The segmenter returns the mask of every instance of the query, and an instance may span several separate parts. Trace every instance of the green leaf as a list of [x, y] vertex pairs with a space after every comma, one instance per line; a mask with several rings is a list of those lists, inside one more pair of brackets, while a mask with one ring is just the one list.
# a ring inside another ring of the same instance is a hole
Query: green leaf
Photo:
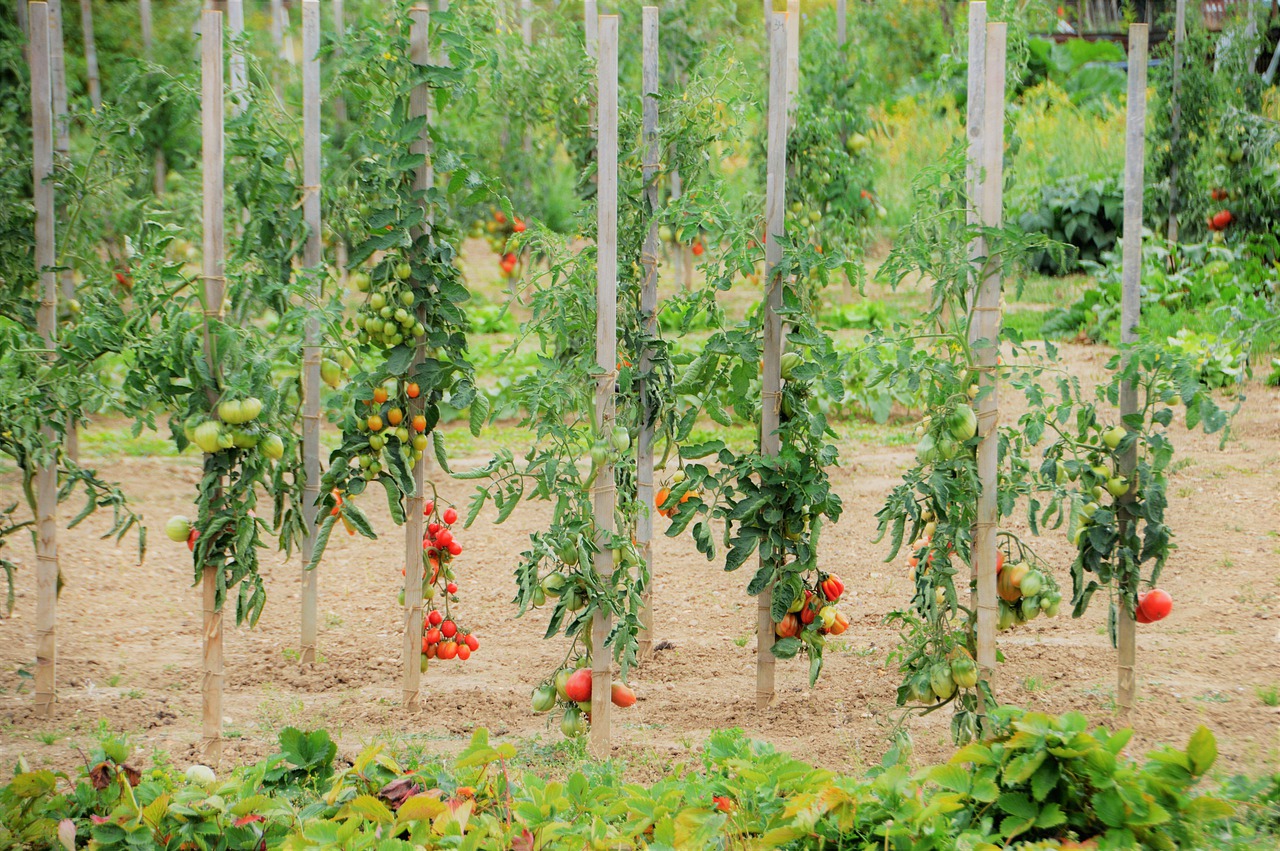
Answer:
[[469, 424], [472, 435], [478, 437], [489, 415], [490, 409], [490, 401], [487, 395], [483, 393], [477, 393], [473, 399], [470, 407]]
[[1205, 726], [1199, 726], [1192, 735], [1187, 747], [1187, 754], [1191, 762], [1192, 773], [1197, 776], [1205, 774], [1217, 759], [1218, 753], [1214, 736]]
[[772, 644], [770, 648], [771, 653], [777, 658], [782, 659], [790, 659], [794, 657], [802, 647], [802, 642], [797, 638], [789, 637], [779, 639]]

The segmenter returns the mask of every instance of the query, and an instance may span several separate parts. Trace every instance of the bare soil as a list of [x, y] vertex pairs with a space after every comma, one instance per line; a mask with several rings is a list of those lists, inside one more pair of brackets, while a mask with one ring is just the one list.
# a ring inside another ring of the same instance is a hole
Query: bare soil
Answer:
[[[280, 726], [328, 727], [348, 757], [376, 739], [447, 753], [458, 749], [477, 725], [522, 744], [559, 740], [555, 719], [531, 714], [528, 695], [565, 652], [563, 641], [544, 642], [545, 610], [514, 618], [511, 573], [528, 534], [546, 523], [546, 505], [525, 503], [500, 527], [488, 511], [461, 538], [459, 617], [482, 641], [471, 661], [432, 662], [420, 712], [400, 708], [401, 609], [397, 606], [403, 543], [380, 498], [363, 501], [381, 537], [376, 543], [337, 534], [320, 569], [321, 663], [298, 665], [300, 564], [263, 554], [269, 602], [257, 628], [226, 630], [225, 766], [273, 753]], [[893, 701], [899, 677], [885, 659], [898, 640], [884, 616], [907, 601], [911, 587], [905, 560], [886, 565], [884, 545], [872, 544], [875, 512], [910, 461], [910, 448], [845, 442], [834, 480], [846, 507], [843, 520], [824, 534], [825, 566], [847, 580], [852, 628], [829, 651], [823, 678], [810, 690], [803, 662], [779, 663], [776, 706], [755, 709], [755, 601], [743, 592], [750, 571], [728, 574], [699, 555], [688, 537], [656, 541], [656, 638], [671, 644], [631, 678], [640, 698], [634, 709], [614, 712], [615, 752], [638, 778], [660, 774], [667, 763], [686, 755], [713, 729], [733, 726], [825, 768], [855, 771], [879, 761], [898, 718]], [[0, 764], [11, 767], [20, 754], [34, 764], [74, 769], [101, 726], [130, 734], [144, 753], [164, 752], [180, 766], [195, 760], [200, 724], [200, 614], [188, 550], [162, 537], [169, 515], [189, 512], [198, 477], [198, 458], [186, 457], [102, 458], [98, 468], [132, 495], [152, 526], [151, 553], [139, 566], [133, 542], [101, 541], [107, 518], [95, 517], [58, 536], [65, 579], [58, 616], [58, 700], [52, 720], [34, 718], [29, 677], [34, 667], [34, 557], [25, 535], [11, 549], [22, 567], [14, 618], [0, 621]], [[1161, 581], [1176, 601], [1171, 617], [1139, 631], [1139, 703], [1127, 723], [1137, 730], [1129, 753], [1140, 754], [1160, 743], [1182, 744], [1198, 724], [1218, 734], [1222, 769], [1255, 773], [1280, 769], [1280, 709], [1266, 705], [1262, 692], [1280, 688], [1280, 510], [1275, 491], [1280, 447], [1280, 391], [1254, 385], [1224, 451], [1215, 438], [1174, 430], [1181, 464], [1170, 486], [1170, 518], [1180, 546]], [[1040, 619], [1001, 635], [997, 692], [1001, 701], [1052, 712], [1081, 711], [1112, 727], [1116, 656], [1107, 639], [1105, 605], [1096, 605], [1084, 618]], [[949, 754], [948, 711], [906, 721], [920, 762]], [[1075, 374], [1097, 376], [1110, 353], [1104, 349], [1066, 345], [1062, 353]], [[1067, 588], [1071, 548], [1058, 533], [1037, 543]], [[440, 479], [441, 493], [461, 505], [470, 497], [470, 484]], [[18, 499], [16, 475], [0, 475], [0, 503]]]

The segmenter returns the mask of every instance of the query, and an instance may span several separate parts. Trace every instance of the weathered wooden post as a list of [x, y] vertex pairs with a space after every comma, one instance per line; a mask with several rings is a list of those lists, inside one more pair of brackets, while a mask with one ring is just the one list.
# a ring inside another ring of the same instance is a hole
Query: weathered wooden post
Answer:
[[[641, 628], [638, 638], [638, 658], [643, 662], [651, 656], [653, 640], [653, 552], [654, 476], [653, 423], [648, 417], [653, 391], [651, 378], [646, 377], [652, 368], [651, 353], [647, 348], [640, 353], [639, 368], [641, 377], [639, 405], [641, 413], [637, 443], [637, 499], [641, 508], [636, 531], [636, 540], [643, 567], [649, 575], [649, 583], [642, 595]], [[659, 87], [659, 9], [654, 6], [644, 6], [642, 15], [643, 177], [646, 202], [651, 214], [656, 214], [660, 201], [659, 185], [660, 164], [659, 116], [657, 95]], [[657, 332], [658, 255], [660, 247], [656, 216], [651, 219], [642, 252], [643, 281], [640, 297], [640, 312], [645, 334], [652, 338]]]
[[[56, 316], [58, 289], [56, 272], [54, 189], [52, 181], [54, 138], [50, 52], [51, 42], [49, 6], [43, 2], [31, 2], [29, 9], [30, 40], [28, 53], [30, 69], [33, 131], [33, 181], [35, 216], [35, 264], [39, 277], [41, 299], [37, 315], [37, 330], [52, 359], [56, 342]], [[35, 711], [39, 718], [51, 717], [56, 696], [56, 617], [58, 570], [57, 529], [57, 464], [56, 456], [36, 469], [36, 555], [37, 565]], [[51, 426], [42, 426], [42, 436], [52, 445], [55, 438]]]
[[[785, 193], [788, 116], [788, 46], [787, 15], [773, 12], [768, 20], [770, 66], [766, 182], [765, 297], [762, 384], [762, 401], [760, 451], [764, 455], [777, 455], [780, 450], [779, 428], [781, 399], [781, 382], [782, 324], [779, 312], [782, 306], [783, 284], [776, 270], [782, 259], [781, 237], [785, 234]], [[771, 650], [775, 637], [772, 613], [773, 588], [771, 584], [758, 595], [757, 618], [757, 708], [764, 708], [771, 704], [775, 695], [775, 658]]]
[[[1142, 267], [1142, 237], [1145, 141], [1147, 63], [1149, 28], [1147, 24], [1132, 24], [1129, 29], [1129, 40], [1122, 269], [1121, 344], [1126, 347], [1136, 341], [1140, 315], [1140, 291]], [[1135, 669], [1136, 643], [1135, 615], [1121, 593], [1117, 622], [1118, 668], [1117, 703], [1120, 716], [1128, 715], [1134, 704], [1136, 689]], [[1136, 443], [1119, 458], [1119, 472], [1131, 484], [1128, 492], [1121, 500], [1122, 504], [1131, 503], [1136, 492], [1135, 471], [1137, 457]], [[1122, 419], [1139, 412], [1138, 388], [1134, 382], [1126, 382], [1121, 386], [1120, 411]], [[1121, 523], [1126, 521], [1122, 508]], [[1136, 588], [1126, 589], [1136, 593]]]
[[[599, 371], [595, 396], [595, 422], [598, 438], [605, 440], [615, 424], [616, 409], [615, 391], [617, 380], [617, 266], [618, 152], [618, 16], [599, 17], [597, 66], [598, 86], [598, 146], [597, 319], [596, 365]], [[599, 759], [610, 753], [611, 719], [612, 655], [605, 643], [613, 622], [609, 613], [597, 611], [592, 620], [593, 637], [590, 748]], [[614, 514], [616, 501], [615, 466], [608, 459], [599, 469], [594, 487], [594, 516], [597, 550], [593, 568], [606, 584], [614, 569], [611, 539], [615, 530]]]

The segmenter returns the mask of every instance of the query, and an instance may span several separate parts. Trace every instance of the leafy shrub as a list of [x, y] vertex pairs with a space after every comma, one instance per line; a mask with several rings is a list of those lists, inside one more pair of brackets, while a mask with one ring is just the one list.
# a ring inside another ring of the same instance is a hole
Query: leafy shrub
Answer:
[[1122, 48], [1113, 42], [1072, 39], [1059, 44], [1045, 39], [1032, 38], [1029, 42], [1028, 72], [1022, 82], [1026, 88], [1050, 79], [1069, 94], [1073, 103], [1083, 105], [1106, 99], [1113, 101], [1119, 100], [1126, 90], [1126, 76], [1110, 63], [1121, 63], [1126, 58]]
[[[912, 771], [896, 748], [865, 778], [842, 776], [806, 764], [734, 730], [712, 733], [696, 765], [675, 765], [653, 785], [625, 783], [617, 764], [584, 765], [560, 780], [516, 770], [517, 750], [510, 744], [493, 745], [482, 728], [449, 768], [437, 763], [401, 764], [376, 744], [336, 773], [281, 774], [268, 783], [280, 756], [208, 782], [158, 767], [144, 774], [109, 758], [77, 779], [24, 767], [0, 792], [0, 846], [45, 849], [76, 847], [89, 838], [98, 849], [198, 847], [212, 849], [287, 847], [388, 848], [729, 847], [949, 849], [1054, 848], [1062, 841], [1096, 838], [1098, 849], [1264, 847], [1276, 842], [1280, 780], [1232, 779], [1217, 798], [1196, 789], [1217, 756], [1214, 737], [1200, 727], [1183, 750], [1163, 748], [1140, 764], [1122, 755], [1132, 732], [1089, 728], [1083, 714], [1055, 716], [1002, 708], [991, 717], [999, 733], [988, 741], [966, 747], [945, 764]], [[320, 731], [285, 746], [289, 764], [330, 765], [332, 742]]]
[[1039, 251], [1030, 258], [1031, 267], [1047, 274], [1060, 275], [1078, 270], [1085, 262], [1098, 262], [1104, 254], [1115, 247], [1121, 230], [1123, 215], [1123, 191], [1118, 178], [1089, 178], [1072, 177], [1043, 186], [1037, 203], [1019, 216], [1018, 225], [1028, 233], [1040, 233], [1067, 246], [1066, 252]]
[[[1280, 244], [1275, 236], [1264, 236], [1235, 245], [1213, 243], [1173, 244], [1149, 238], [1144, 242], [1141, 287], [1143, 326], [1154, 333], [1177, 334], [1188, 320], [1214, 334], [1231, 325], [1259, 329], [1265, 322], [1273, 325], [1274, 305], [1280, 293], [1280, 268], [1274, 263]], [[1050, 312], [1042, 329], [1046, 337], [1076, 334], [1095, 341], [1114, 338], [1121, 297], [1121, 262], [1116, 253], [1107, 252], [1100, 263], [1087, 263], [1098, 282], [1069, 307]], [[1266, 344], [1271, 337], [1251, 333], [1253, 345]]]

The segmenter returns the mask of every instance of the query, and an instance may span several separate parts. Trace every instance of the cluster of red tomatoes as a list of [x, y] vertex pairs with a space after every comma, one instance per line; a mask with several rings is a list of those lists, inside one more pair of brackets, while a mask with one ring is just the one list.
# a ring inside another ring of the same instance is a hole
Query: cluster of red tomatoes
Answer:
[[[452, 506], [438, 512], [435, 500], [428, 500], [424, 506], [424, 515], [428, 520], [423, 540], [424, 562], [429, 568], [423, 579], [423, 598], [430, 606], [424, 616], [422, 649], [424, 670], [427, 660], [438, 658], [444, 660], [458, 659], [465, 661], [479, 649], [479, 640], [459, 626], [449, 613], [450, 602], [455, 601], [458, 588], [451, 562], [463, 552], [462, 545], [455, 539], [451, 526], [458, 521], [458, 512]], [[443, 610], [435, 606], [434, 602], [438, 596], [444, 601]]]
[[526, 223], [518, 217], [509, 217], [501, 211], [493, 210], [491, 219], [487, 221], [477, 219], [472, 225], [471, 236], [475, 238], [485, 237], [494, 252], [502, 255], [501, 266], [503, 278], [509, 278], [513, 276], [519, 264], [519, 258], [517, 254], [509, 250], [508, 242], [513, 235], [526, 231]]
[[802, 595], [793, 602], [787, 614], [775, 626], [775, 632], [779, 638], [797, 637], [806, 628], [816, 629], [820, 634], [840, 635], [848, 629], [849, 622], [846, 616], [834, 607], [843, 595], [845, 587], [841, 579], [833, 574], [820, 574], [816, 590], [806, 589]]
[[[1231, 212], [1227, 209], [1223, 209], [1218, 212], [1208, 217], [1206, 222], [1208, 227], [1211, 231], [1218, 232], [1225, 230], [1232, 222], [1234, 218]], [[1211, 199], [1215, 201], [1226, 201], [1229, 197], [1227, 190], [1220, 188], [1213, 188], [1210, 193]]]

